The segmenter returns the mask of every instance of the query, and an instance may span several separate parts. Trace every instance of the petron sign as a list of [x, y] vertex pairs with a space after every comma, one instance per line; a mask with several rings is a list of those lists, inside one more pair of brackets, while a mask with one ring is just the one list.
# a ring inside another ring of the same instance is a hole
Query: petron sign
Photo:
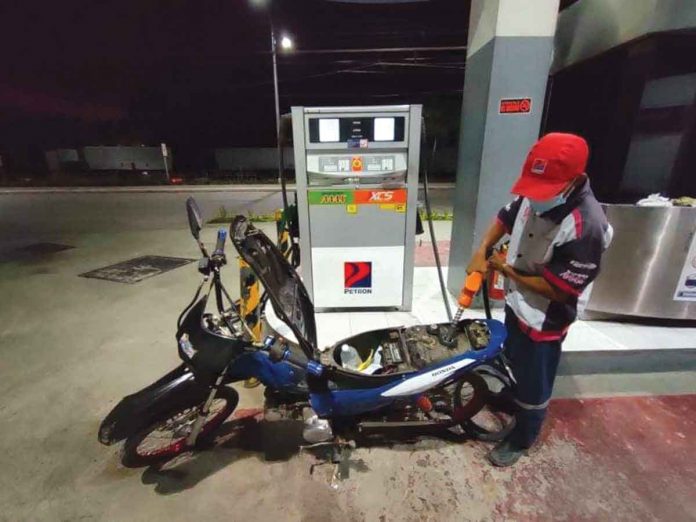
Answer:
[[344, 262], [344, 294], [372, 294], [372, 262], [360, 261], [351, 261], [349, 262]]

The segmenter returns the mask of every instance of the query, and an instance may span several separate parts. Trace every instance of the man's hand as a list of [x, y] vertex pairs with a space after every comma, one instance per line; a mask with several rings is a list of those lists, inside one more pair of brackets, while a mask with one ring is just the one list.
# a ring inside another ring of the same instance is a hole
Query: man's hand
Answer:
[[550, 300], [563, 303], [568, 302], [570, 296], [549, 284], [543, 277], [522, 275], [513, 268], [506, 264], [506, 258], [499, 254], [494, 254], [488, 259], [487, 263], [491, 269], [498, 271], [511, 280], [520, 285], [525, 287], [533, 292], [543, 296]]
[[490, 268], [505, 274], [506, 258], [505, 256], [500, 254], [496, 252], [488, 258], [487, 263]]
[[470, 262], [466, 270], [467, 274], [470, 274], [474, 272], [479, 272], [485, 275], [488, 270], [488, 261], [486, 260], [485, 253], [477, 250], [472, 257]]
[[488, 271], [489, 267], [486, 258], [486, 253], [488, 249], [493, 247], [503, 236], [505, 233], [505, 229], [499, 220], [494, 220], [484, 235], [483, 239], [480, 246], [474, 253], [467, 268], [467, 274], [471, 274], [473, 272], [479, 272], [485, 275]]

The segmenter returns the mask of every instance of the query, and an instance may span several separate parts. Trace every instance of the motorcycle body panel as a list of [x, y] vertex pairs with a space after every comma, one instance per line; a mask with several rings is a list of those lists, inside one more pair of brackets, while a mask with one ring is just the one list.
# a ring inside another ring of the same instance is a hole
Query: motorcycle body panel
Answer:
[[246, 353], [235, 360], [227, 373], [231, 381], [240, 381], [255, 377], [266, 387], [280, 391], [308, 393], [305, 370], [283, 361], [279, 362], [272, 362], [267, 352], [257, 351]]
[[255, 273], [263, 285], [276, 314], [293, 332], [304, 355], [310, 360], [316, 356], [317, 339], [314, 307], [307, 291], [298, 274], [276, 246], [267, 236], [257, 229], [243, 216], [236, 216], [230, 228], [230, 237], [239, 254]]
[[[498, 356], [503, 350], [502, 344], [506, 336], [506, 331], [503, 324], [495, 320], [486, 320], [486, 324], [490, 332], [490, 338], [487, 346], [483, 349], [467, 351], [443, 360], [419, 370], [388, 375], [367, 376], [336, 367], [328, 368], [328, 379], [336, 385], [328, 389], [310, 394], [310, 403], [317, 414], [322, 418], [354, 416], [371, 412], [387, 407], [396, 401], [405, 399], [414, 400], [427, 391], [448, 382], [454, 382], [466, 373]], [[380, 380], [387, 381], [373, 386], [370, 380]], [[353, 380], [347, 385], [342, 385], [346, 379]]]
[[122, 399], [112, 410], [103, 421], [100, 426], [98, 436], [100, 442], [109, 445], [129, 437], [153, 423], [164, 414], [184, 405], [204, 401], [208, 391], [207, 387], [199, 384], [195, 380], [193, 374], [183, 363], [154, 383], [139, 391]]

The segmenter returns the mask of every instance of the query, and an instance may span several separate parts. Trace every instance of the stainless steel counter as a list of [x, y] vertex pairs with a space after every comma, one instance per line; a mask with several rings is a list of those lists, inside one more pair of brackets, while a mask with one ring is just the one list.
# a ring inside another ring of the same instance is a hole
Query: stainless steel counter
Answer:
[[696, 228], [696, 208], [680, 207], [639, 207], [632, 205], [604, 205], [608, 219], [614, 229], [614, 239], [608, 251], [603, 256], [600, 274], [593, 285], [585, 316], [590, 318], [598, 314], [625, 315], [655, 318], [696, 320], [696, 302], [674, 300], [676, 290]]

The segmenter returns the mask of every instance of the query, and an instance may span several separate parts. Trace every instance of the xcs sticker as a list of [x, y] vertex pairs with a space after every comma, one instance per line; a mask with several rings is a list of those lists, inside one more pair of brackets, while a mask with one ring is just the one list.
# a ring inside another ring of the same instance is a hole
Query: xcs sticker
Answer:
[[372, 262], [344, 262], [344, 294], [372, 294]]
[[407, 191], [402, 189], [398, 189], [394, 190], [358, 190], [354, 192], [355, 203], [360, 204], [373, 204], [396, 203], [401, 203], [405, 204], [407, 200]]
[[384, 203], [388, 203], [393, 201], [394, 197], [394, 191], [373, 191], [370, 196], [370, 202]]

